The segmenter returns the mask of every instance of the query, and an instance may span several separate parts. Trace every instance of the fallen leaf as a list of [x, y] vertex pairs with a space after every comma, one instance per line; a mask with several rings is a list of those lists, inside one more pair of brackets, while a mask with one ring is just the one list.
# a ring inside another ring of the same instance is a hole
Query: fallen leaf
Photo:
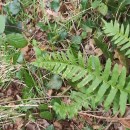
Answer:
[[24, 121], [22, 118], [17, 118], [15, 121], [14, 127], [15, 125], [16, 129], [20, 130], [22, 128]]
[[100, 48], [96, 48], [94, 51], [95, 53], [98, 57], [102, 55], [103, 53], [101, 49]]
[[53, 15], [51, 16], [58, 17], [59, 15], [59, 13], [57, 12], [55, 12], [49, 9], [47, 9], [46, 12], [48, 15]]
[[53, 124], [56, 129], [61, 130], [62, 130], [62, 125], [57, 121], [56, 120]]

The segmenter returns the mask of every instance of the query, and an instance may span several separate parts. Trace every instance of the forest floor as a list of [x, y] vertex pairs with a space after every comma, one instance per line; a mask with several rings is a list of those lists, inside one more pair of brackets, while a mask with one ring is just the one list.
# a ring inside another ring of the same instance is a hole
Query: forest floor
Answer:
[[98, 57], [103, 68], [105, 66], [107, 59], [111, 59], [112, 63], [112, 67], [117, 63], [120, 71], [124, 65], [128, 73], [126, 74], [129, 78], [130, 69], [129, 65], [130, 61], [124, 54], [124, 52], [120, 52], [120, 47], [116, 47], [111, 38], [103, 33], [103, 26], [102, 18], [108, 22], [117, 20], [121, 24], [125, 25], [130, 24], [130, 4], [129, 0], [62, 0], [12, 0], [0, 0], [0, 130], [125, 130], [130, 128], [130, 114], [129, 101], [127, 102], [125, 114], [122, 116], [119, 110], [113, 115], [113, 107], [110, 106], [109, 110], [105, 110], [102, 102], [97, 107], [94, 101], [90, 103], [88, 109], [82, 108], [82, 110], [77, 112], [77, 115], [70, 119], [67, 117], [64, 119], [60, 118], [53, 110], [53, 106], [54, 102], [60, 102], [62, 101], [67, 104], [71, 103], [70, 95], [71, 91], [77, 91], [79, 90], [74, 88], [75, 84], [67, 80], [40, 67], [35, 67], [32, 63], [37, 61], [40, 56], [47, 52], [66, 52], [69, 48], [75, 53], [81, 52], [86, 58], [92, 55]]

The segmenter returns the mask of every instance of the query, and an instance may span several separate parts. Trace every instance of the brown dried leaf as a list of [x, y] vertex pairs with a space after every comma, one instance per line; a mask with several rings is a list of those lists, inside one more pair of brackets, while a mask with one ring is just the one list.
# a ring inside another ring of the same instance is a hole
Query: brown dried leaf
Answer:
[[62, 130], [62, 125], [57, 121], [56, 120], [53, 124], [56, 129], [58, 130]]
[[49, 9], [46, 9], [46, 13], [49, 15], [56, 17], [59, 17], [59, 13], [57, 12], [55, 12]]
[[17, 128], [19, 130], [22, 128], [24, 121], [22, 118], [17, 118], [15, 122], [15, 126], [14, 124], [15, 128]]

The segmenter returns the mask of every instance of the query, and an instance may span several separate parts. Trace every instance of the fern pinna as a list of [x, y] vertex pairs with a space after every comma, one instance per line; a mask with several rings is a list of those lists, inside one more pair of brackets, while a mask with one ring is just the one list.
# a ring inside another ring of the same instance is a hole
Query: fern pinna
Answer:
[[115, 45], [120, 46], [120, 50], [123, 51], [125, 51], [125, 55], [129, 58], [130, 58], [130, 44], [129, 29], [130, 31], [129, 23], [126, 27], [126, 30], [123, 24], [122, 25], [118, 25], [120, 24], [116, 21], [115, 22], [111, 21], [112, 22], [108, 23], [107, 22], [103, 20], [104, 24], [105, 24], [103, 28], [104, 31], [107, 36], [111, 36], [112, 37], [112, 41], [113, 41]]
[[[71, 80], [72, 82], [76, 82], [79, 91], [81, 88], [81, 91], [77, 92], [72, 92], [71, 95], [73, 102], [73, 103], [69, 105], [64, 104], [64, 103], [60, 104], [56, 103], [54, 106], [54, 110], [64, 118], [68, 113], [69, 117], [71, 117], [84, 107], [88, 106], [89, 97], [94, 95], [94, 99], [97, 104], [103, 102], [104, 102], [104, 106], [107, 110], [110, 106], [113, 106], [113, 110], [116, 111], [120, 110], [122, 116], [125, 112], [127, 100], [130, 92], [130, 81], [128, 84], [126, 81], [126, 70], [124, 66], [120, 72], [117, 64], [114, 66], [112, 72], [111, 69], [111, 61], [112, 60], [108, 59], [104, 68], [101, 65], [99, 59], [95, 56], [91, 56], [86, 60], [85, 56], [82, 56], [81, 52], [78, 53], [78, 56], [75, 56], [71, 51], [67, 51], [66, 53], [62, 52], [50, 53], [45, 54], [42, 56], [40, 56], [34, 64], [35, 66], [44, 68], [54, 73], [58, 74], [67, 79]], [[83, 92], [82, 88], [84, 88]]]

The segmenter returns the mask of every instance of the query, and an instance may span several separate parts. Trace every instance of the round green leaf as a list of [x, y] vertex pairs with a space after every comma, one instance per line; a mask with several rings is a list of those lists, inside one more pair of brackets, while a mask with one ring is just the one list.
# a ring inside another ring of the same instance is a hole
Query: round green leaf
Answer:
[[98, 6], [98, 11], [104, 16], [107, 14], [108, 10], [107, 4], [106, 6], [104, 3], [101, 3], [99, 7]]
[[25, 47], [28, 43], [24, 36], [22, 34], [16, 33], [11, 33], [13, 34], [8, 34], [7, 37], [7, 42], [11, 45], [17, 48], [21, 48]]
[[60, 76], [58, 75], [53, 75], [50, 81], [48, 82], [47, 87], [50, 89], [56, 89], [57, 90], [61, 88], [62, 84], [62, 80]]
[[72, 43], [75, 44], [81, 44], [82, 40], [81, 36], [73, 36], [72, 39]]
[[10, 12], [14, 15], [18, 14], [20, 10], [21, 6], [19, 0], [15, 0], [9, 4], [8, 7]]

